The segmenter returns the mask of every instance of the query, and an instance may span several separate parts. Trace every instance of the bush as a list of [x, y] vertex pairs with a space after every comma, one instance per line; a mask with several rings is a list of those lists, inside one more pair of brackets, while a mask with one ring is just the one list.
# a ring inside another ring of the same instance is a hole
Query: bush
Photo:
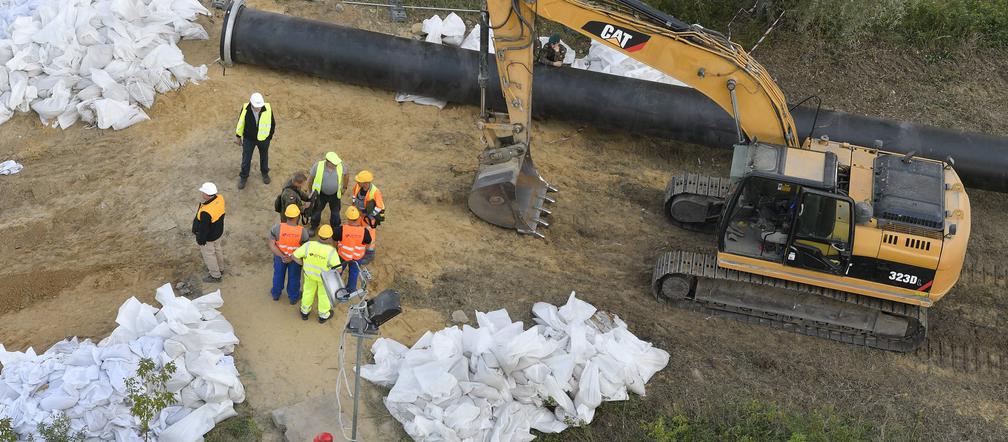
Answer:
[[15, 442], [19, 439], [17, 433], [13, 430], [12, 425], [12, 420], [9, 418], [0, 419], [0, 442]]
[[[52, 424], [38, 423], [37, 430], [43, 441], [48, 442], [82, 442], [86, 439], [83, 430], [76, 433], [71, 433], [69, 418], [64, 414], [60, 414], [53, 419]], [[34, 436], [29, 436], [28, 441], [35, 441]]]
[[144, 440], [149, 440], [149, 426], [151, 421], [164, 409], [176, 403], [175, 395], [167, 391], [166, 384], [176, 370], [174, 363], [170, 362], [159, 370], [151, 359], [142, 358], [139, 363], [136, 375], [126, 380], [127, 396], [131, 406], [130, 413], [140, 421], [140, 433]]

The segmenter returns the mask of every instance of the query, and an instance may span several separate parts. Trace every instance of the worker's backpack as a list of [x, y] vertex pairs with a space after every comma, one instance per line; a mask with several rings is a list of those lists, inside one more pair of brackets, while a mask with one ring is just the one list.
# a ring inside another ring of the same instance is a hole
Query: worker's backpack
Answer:
[[284, 209], [283, 204], [283, 192], [281, 192], [281, 194], [276, 197], [274, 205], [275, 211], [278, 213], [283, 213]]

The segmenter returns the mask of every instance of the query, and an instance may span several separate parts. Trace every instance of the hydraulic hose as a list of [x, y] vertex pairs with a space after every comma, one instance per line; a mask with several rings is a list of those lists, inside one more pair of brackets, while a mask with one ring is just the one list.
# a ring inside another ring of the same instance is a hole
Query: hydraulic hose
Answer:
[[[222, 60], [227, 64], [242, 63], [306, 73], [353, 84], [434, 97], [461, 104], [480, 105], [479, 52], [414, 40], [327, 23], [247, 8], [242, 0], [236, 0], [225, 14], [220, 48]], [[734, 119], [711, 100], [693, 89], [575, 69], [537, 66], [534, 73], [534, 117], [575, 121], [586, 125], [621, 129], [631, 133], [667, 138], [719, 148], [730, 148], [737, 140]], [[834, 140], [869, 147], [881, 140], [884, 150], [900, 153], [916, 151], [919, 156], [940, 160], [952, 159], [961, 178], [970, 187], [1008, 193], [1008, 138], [949, 130], [910, 123], [855, 116], [843, 112], [820, 110], [817, 120], [815, 108], [799, 107], [792, 111], [800, 134], [825, 135]], [[495, 60], [491, 56], [485, 101], [490, 108], [500, 111], [506, 110], [497, 78]]]

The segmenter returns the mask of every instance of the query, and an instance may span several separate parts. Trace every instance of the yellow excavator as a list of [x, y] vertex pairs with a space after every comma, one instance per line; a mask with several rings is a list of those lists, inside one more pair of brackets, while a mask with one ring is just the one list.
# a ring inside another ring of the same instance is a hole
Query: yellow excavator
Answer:
[[541, 237], [540, 227], [548, 225], [551, 186], [540, 176], [530, 154], [534, 36], [537, 15], [561, 24], [683, 82], [709, 97], [734, 118], [738, 135], [729, 178], [686, 173], [673, 177], [666, 190], [664, 210], [676, 226], [714, 233], [717, 252], [670, 251], [657, 258], [652, 280], [653, 293], [662, 301], [813, 336], [893, 351], [912, 351], [925, 340], [927, 327], [926, 310], [954, 287], [961, 273], [970, 231], [970, 202], [950, 159], [944, 162], [844, 143], [827, 137], [801, 140], [783, 93], [765, 69], [740, 46], [717, 32], [683, 22], [636, 0], [485, 0], [484, 19], [493, 33], [497, 69], [508, 113], [487, 113], [485, 101], [487, 39], [484, 30], [480, 81], [485, 95], [480, 125], [485, 146], [469, 200], [470, 210], [488, 222]]

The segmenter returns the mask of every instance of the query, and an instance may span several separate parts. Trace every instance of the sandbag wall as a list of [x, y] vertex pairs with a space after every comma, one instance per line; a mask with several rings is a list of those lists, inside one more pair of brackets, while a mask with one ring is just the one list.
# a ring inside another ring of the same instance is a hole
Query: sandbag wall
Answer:
[[[231, 6], [224, 21], [221, 44], [221, 58], [227, 63], [244, 63], [284, 70], [293, 70], [348, 83], [428, 96], [463, 104], [479, 104], [478, 52], [247, 8], [240, 0]], [[637, 134], [663, 137], [720, 148], [730, 148], [736, 139], [735, 126], [728, 114], [702, 94], [692, 89], [581, 70], [538, 66], [534, 72], [533, 114], [538, 118], [554, 118], [578, 122], [593, 126], [616, 128]], [[942, 160], [952, 157], [959, 174], [970, 187], [1008, 193], [1008, 138], [953, 131], [920, 125], [855, 116], [841, 112], [821, 110], [816, 118], [816, 109], [799, 106], [793, 112], [801, 137], [828, 135], [831, 139], [871, 147], [880, 139], [885, 150], [901, 153], [915, 151], [921, 156]], [[498, 81], [491, 77], [487, 97], [490, 106], [501, 111], [505, 109]], [[497, 73], [491, 57], [490, 75]]]

